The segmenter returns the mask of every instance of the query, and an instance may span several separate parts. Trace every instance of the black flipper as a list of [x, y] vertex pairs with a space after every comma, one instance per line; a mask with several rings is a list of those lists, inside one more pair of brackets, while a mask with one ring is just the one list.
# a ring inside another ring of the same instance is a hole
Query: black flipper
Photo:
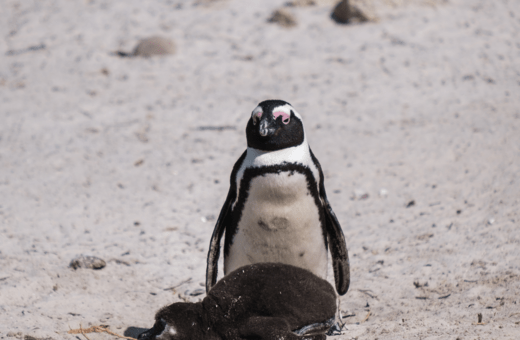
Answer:
[[329, 203], [326, 194], [324, 183], [324, 176], [320, 165], [317, 159], [310, 149], [310, 153], [313, 161], [319, 171], [320, 176], [319, 193], [326, 217], [326, 228], [333, 265], [336, 289], [339, 295], [343, 295], [348, 291], [350, 283], [350, 267], [348, 253], [344, 235], [338, 220]]
[[220, 254], [220, 245], [222, 237], [227, 225], [224, 221], [229, 220], [227, 218], [230, 214], [231, 206], [235, 199], [236, 195], [236, 191], [234, 192], [230, 189], [227, 196], [226, 200], [222, 208], [211, 238], [207, 258], [206, 283], [206, 293], [208, 293], [211, 288], [216, 282], [217, 277], [218, 273], [218, 262]]
[[208, 293], [212, 286], [216, 283], [218, 272], [218, 262], [220, 254], [220, 245], [222, 237], [231, 220], [231, 215], [232, 206], [236, 199], [237, 191], [236, 175], [246, 155], [247, 151], [245, 151], [234, 165], [230, 178], [230, 188], [225, 202], [222, 208], [216, 223], [210, 242], [207, 259], [206, 282], [206, 293]]

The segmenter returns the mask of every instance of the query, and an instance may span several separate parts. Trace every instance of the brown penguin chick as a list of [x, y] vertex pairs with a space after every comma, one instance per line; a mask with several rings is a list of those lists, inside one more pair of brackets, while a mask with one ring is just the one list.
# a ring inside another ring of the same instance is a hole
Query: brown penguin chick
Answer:
[[139, 340], [196, 340], [200, 339], [217, 340], [262, 339], [266, 340], [279, 339], [291, 340], [302, 339], [325, 340], [325, 334], [334, 321], [336, 309], [336, 297], [334, 289], [329, 283], [304, 269], [290, 265], [278, 263], [258, 263], [240, 267], [219, 281], [202, 301], [197, 303], [175, 303], [159, 310], [155, 316], [156, 322], [152, 328], [139, 335]]

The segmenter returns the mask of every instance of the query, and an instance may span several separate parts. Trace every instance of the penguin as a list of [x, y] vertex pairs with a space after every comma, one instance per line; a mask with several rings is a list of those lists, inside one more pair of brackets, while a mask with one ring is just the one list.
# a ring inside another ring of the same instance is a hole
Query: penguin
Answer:
[[349, 290], [350, 274], [348, 251], [342, 229], [327, 199], [324, 183], [324, 177], [320, 164], [309, 147], [301, 116], [289, 103], [281, 100], [267, 100], [260, 103], [252, 112], [246, 128], [247, 148], [235, 164], [231, 173], [229, 191], [216, 223], [210, 242], [207, 260], [206, 289], [208, 293], [217, 280], [221, 241], [225, 232], [224, 247], [224, 271], [225, 275], [242, 266], [262, 262], [277, 262], [292, 265], [306, 269], [321, 278], [326, 279], [328, 260], [328, 247], [330, 250], [337, 294], [343, 295]]
[[220, 280], [200, 303], [175, 303], [161, 309], [156, 313], [154, 326], [137, 336], [141, 340], [230, 340], [253, 339], [271, 340], [275, 339], [298, 340], [325, 340], [327, 331], [333, 323], [336, 309], [336, 294], [331, 284], [302, 268], [280, 263], [259, 263], [240, 267]]

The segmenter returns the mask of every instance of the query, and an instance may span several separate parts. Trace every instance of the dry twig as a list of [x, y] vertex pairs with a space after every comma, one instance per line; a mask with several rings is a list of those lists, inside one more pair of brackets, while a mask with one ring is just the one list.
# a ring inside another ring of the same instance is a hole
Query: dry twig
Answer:
[[357, 290], [369, 296], [370, 297], [375, 299], [378, 300], [378, 297], [376, 295], [375, 296], [371, 290], [365, 290], [359, 289]]
[[108, 326], [93, 326], [86, 329], [82, 329], [81, 323], [79, 329], [72, 329], [67, 332], [70, 334], [82, 334], [86, 339], [91, 340], [85, 335], [88, 333], [102, 333], [104, 332], [117, 337], [120, 338], [126, 339], [135, 340], [135, 338], [123, 336], [113, 332], [108, 329]]
[[363, 323], [368, 320], [371, 315], [371, 311], [368, 311], [367, 315], [366, 316], [361, 323]]

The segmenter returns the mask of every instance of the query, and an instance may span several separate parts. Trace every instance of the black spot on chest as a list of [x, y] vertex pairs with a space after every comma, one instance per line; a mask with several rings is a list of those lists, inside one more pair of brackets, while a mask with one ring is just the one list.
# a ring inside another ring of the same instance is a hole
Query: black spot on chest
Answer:
[[288, 228], [290, 223], [288, 219], [283, 217], [275, 217], [268, 221], [266, 221], [262, 219], [258, 220], [257, 225], [261, 228], [268, 231], [274, 231], [283, 230]]

